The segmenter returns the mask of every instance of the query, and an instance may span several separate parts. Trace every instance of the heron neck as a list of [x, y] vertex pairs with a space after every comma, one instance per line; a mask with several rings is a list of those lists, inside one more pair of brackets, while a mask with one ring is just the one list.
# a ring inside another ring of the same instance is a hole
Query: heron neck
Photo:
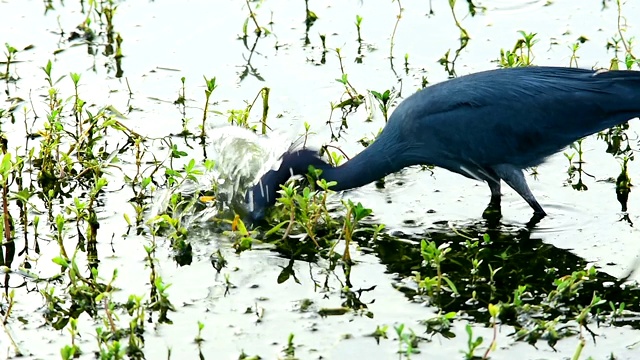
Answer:
[[391, 148], [383, 146], [382, 142], [376, 141], [364, 150], [348, 161], [337, 167], [332, 167], [328, 166], [322, 169], [322, 173], [321, 177], [327, 181], [334, 181], [338, 183], [330, 189], [335, 191], [339, 191], [351, 189], [363, 186], [380, 179], [405, 167], [406, 165], [402, 163], [399, 156], [400, 152], [393, 147]]

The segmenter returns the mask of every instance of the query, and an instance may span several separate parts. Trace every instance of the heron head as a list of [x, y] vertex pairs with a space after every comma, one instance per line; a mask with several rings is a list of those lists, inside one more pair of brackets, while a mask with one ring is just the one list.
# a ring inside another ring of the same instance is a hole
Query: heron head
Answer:
[[293, 176], [306, 174], [310, 166], [321, 169], [330, 165], [320, 158], [317, 151], [306, 149], [300, 149], [286, 151], [281, 157], [281, 162], [278, 169], [268, 171], [248, 190], [245, 196], [245, 218], [250, 222], [255, 223], [264, 219], [268, 211], [276, 202], [281, 185], [285, 184], [287, 180]]

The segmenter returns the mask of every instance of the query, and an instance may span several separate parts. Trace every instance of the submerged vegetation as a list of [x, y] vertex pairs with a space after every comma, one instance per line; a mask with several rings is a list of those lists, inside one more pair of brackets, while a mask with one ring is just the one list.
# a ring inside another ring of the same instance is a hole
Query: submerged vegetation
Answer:
[[[599, 335], [613, 328], [640, 330], [640, 286], [626, 277], [613, 276], [573, 252], [548, 243], [533, 228], [494, 221], [438, 222], [422, 227], [406, 219], [406, 232], [391, 228], [363, 202], [338, 197], [315, 170], [282, 186], [276, 206], [261, 226], [245, 224], [234, 206], [256, 173], [245, 163], [226, 162], [211, 150], [228, 135], [215, 135], [224, 123], [264, 136], [288, 126], [291, 109], [283, 106], [282, 85], [273, 80], [274, 73], [252, 63], [252, 59], [279, 55], [296, 47], [290, 37], [290, 24], [278, 24], [278, 14], [266, 10], [269, 0], [217, 5], [234, 9], [234, 41], [241, 43], [242, 63], [231, 76], [213, 67], [196, 70], [216, 74], [193, 79], [180, 74], [169, 93], [157, 98], [154, 91], [141, 94], [124, 71], [133, 50], [119, 20], [131, 3], [111, 1], [44, 2], [45, 19], [57, 18], [57, 48], [50, 53], [39, 50], [40, 44], [24, 45], [16, 34], [6, 40], [0, 76], [5, 85], [4, 100], [0, 106], [1, 266], [4, 275], [0, 306], [4, 335], [0, 351], [12, 358], [182, 358], [186, 348], [198, 357], [270, 358], [268, 353], [250, 354], [274, 347], [242, 328], [247, 322], [264, 327], [269, 322], [288, 335], [275, 344], [278, 358], [329, 357], [324, 341], [293, 332], [296, 319], [311, 319], [310, 331], [314, 333], [324, 320], [323, 334], [334, 343], [334, 328], [343, 341], [358, 337], [361, 345], [383, 347], [384, 357], [414, 358], [424, 353], [453, 354], [465, 359], [487, 359], [519, 342], [531, 344], [532, 357], [543, 345], [555, 351], [560, 343], [568, 344], [561, 356], [585, 360]], [[299, 142], [306, 145], [324, 137], [323, 155], [336, 165], [348, 158], [352, 143], [368, 146], [405, 95], [428, 86], [427, 76], [441, 80], [457, 76], [475, 41], [466, 22], [492, 11], [477, 1], [455, 1], [411, 10], [423, 12], [422, 22], [443, 17], [458, 47], [439, 58], [429, 51], [428, 56], [406, 46], [404, 21], [417, 21], [399, 0], [389, 0], [389, 38], [375, 41], [367, 13], [350, 14], [342, 29], [354, 32], [348, 45], [327, 34], [312, 35], [329, 11], [323, 4], [306, 1], [296, 21], [303, 25], [304, 69], [317, 68], [336, 88], [328, 98], [313, 93], [310, 101], [322, 103], [326, 114], [309, 113], [301, 103], [304, 129]], [[634, 225], [626, 205], [633, 185], [629, 170], [633, 165], [635, 140], [627, 123], [597, 134], [621, 172], [611, 177], [625, 222]], [[635, 55], [635, 40], [620, 0], [601, 3], [615, 9], [617, 25], [603, 49], [609, 56], [594, 67], [640, 69], [640, 61]], [[535, 66], [546, 50], [540, 31], [514, 31], [515, 45], [503, 49], [493, 43], [493, 62], [478, 67]], [[566, 150], [566, 185], [584, 192], [595, 182], [590, 174], [595, 166], [579, 141]], [[289, 290], [301, 283], [307, 290], [287, 299], [287, 312], [302, 317], [272, 316], [268, 296]], [[584, 34], [560, 52], [568, 66], [587, 66], [581, 47], [593, 41]], [[383, 63], [392, 75], [387, 86], [363, 78], [359, 68], [376, 56], [382, 57], [369, 71]], [[408, 308], [409, 318], [384, 318], [375, 311], [376, 298], [393, 308]], [[266, 268], [276, 275], [264, 283], [256, 264], [275, 255], [277, 260]], [[88, 69], [68, 63], [79, 51], [85, 49], [92, 65]], [[251, 90], [229, 101], [230, 77]], [[342, 333], [344, 323], [333, 319], [346, 318], [360, 327], [361, 334]], [[247, 305], [229, 321], [218, 307], [227, 298], [231, 312]], [[248, 141], [233, 151], [258, 152], [259, 144]], [[210, 56], [237, 56], [227, 49], [212, 49]], [[177, 109], [178, 116], [148, 109], [154, 106]], [[368, 132], [359, 140], [353, 139], [353, 128], [362, 127]], [[640, 347], [636, 338], [623, 339], [628, 350]], [[154, 63], [152, 74], [174, 70]], [[601, 350], [615, 359], [620, 347]], [[266, 288], [260, 297], [246, 289]], [[225, 344], [237, 336], [237, 347]], [[192, 327], [179, 329], [178, 320]]]

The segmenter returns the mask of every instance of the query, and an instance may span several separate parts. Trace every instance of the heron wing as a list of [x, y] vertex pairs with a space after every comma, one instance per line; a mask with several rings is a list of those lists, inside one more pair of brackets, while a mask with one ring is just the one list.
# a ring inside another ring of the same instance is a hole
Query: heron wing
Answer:
[[510, 164], [522, 168], [539, 164], [548, 156], [558, 151], [578, 139], [631, 119], [640, 115], [640, 71], [612, 71], [599, 73], [590, 70], [547, 67], [496, 70], [474, 74], [438, 84], [421, 91], [406, 99], [392, 115], [388, 127], [399, 127], [402, 138], [409, 142], [414, 141], [419, 144], [410, 156], [419, 157], [421, 161], [448, 168], [458, 167], [462, 160], [482, 168], [497, 164]]

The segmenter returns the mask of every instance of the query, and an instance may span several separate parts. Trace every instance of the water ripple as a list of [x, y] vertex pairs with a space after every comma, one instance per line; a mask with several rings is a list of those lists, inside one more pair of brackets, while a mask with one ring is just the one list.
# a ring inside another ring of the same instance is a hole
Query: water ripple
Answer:
[[548, 1], [546, 0], [515, 1], [505, 0], [490, 0], [482, 4], [488, 11], [497, 12], [520, 13], [527, 12], [538, 9], [547, 5]]

